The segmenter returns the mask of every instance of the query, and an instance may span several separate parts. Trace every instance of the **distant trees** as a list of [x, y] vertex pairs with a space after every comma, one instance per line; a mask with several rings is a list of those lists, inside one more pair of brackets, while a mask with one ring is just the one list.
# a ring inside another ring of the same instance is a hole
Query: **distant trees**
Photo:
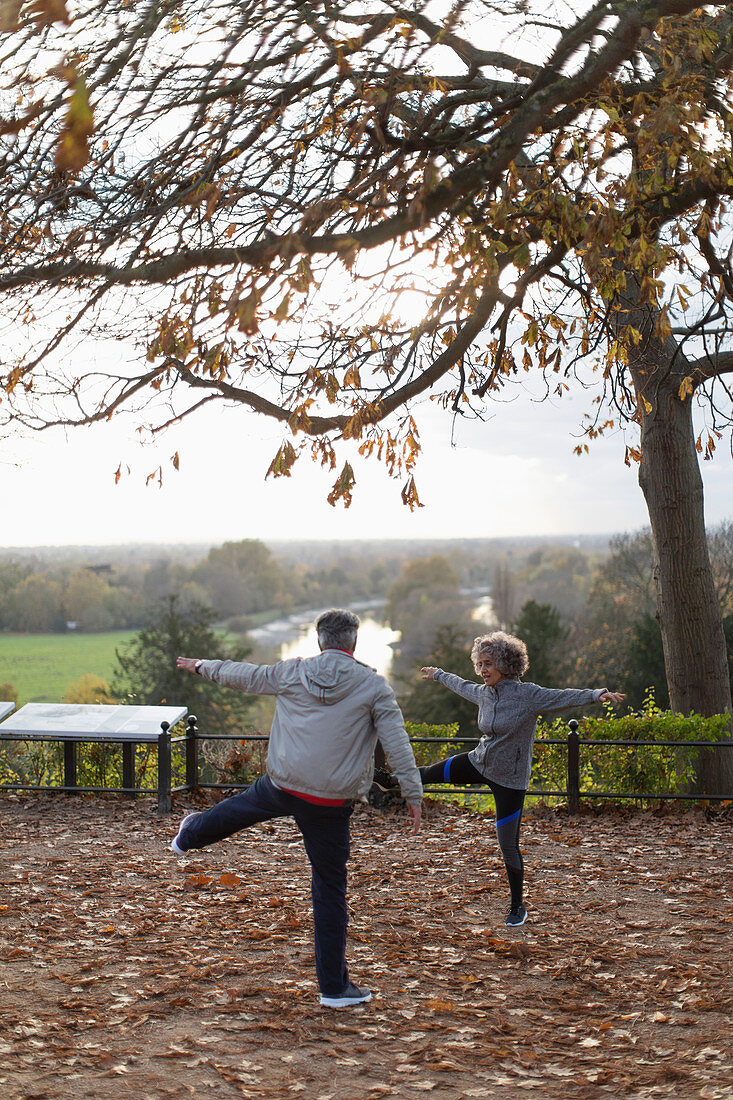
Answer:
[[33, 571], [29, 563], [18, 561], [11, 561], [7, 562], [0, 562], [0, 627], [11, 630], [15, 615], [15, 593], [21, 582]]
[[419, 667], [432, 664], [467, 678], [476, 678], [469, 651], [474, 639], [486, 626], [472, 617], [475, 597], [462, 594], [459, 573], [450, 560], [440, 553], [405, 562], [400, 575], [388, 591], [384, 615], [392, 628], [400, 633], [400, 640], [396, 648], [393, 675], [398, 684], [398, 696], [409, 721], [442, 725], [458, 723], [460, 736], [475, 738], [476, 726], [475, 706], [431, 682], [419, 682]]
[[603, 567], [595, 573], [584, 611], [577, 619], [574, 640], [579, 678], [584, 682], [602, 681], [623, 691], [631, 672], [631, 653], [634, 640], [634, 624], [646, 616], [655, 616], [656, 604], [653, 574], [653, 551], [650, 531], [642, 531], [615, 537], [611, 542], [611, 552]]
[[[557, 608], [565, 622], [575, 619], [584, 607], [599, 558], [584, 552], [570, 545], [542, 545], [526, 555], [525, 562], [518, 562], [510, 580], [515, 594], [515, 606], [521, 609], [529, 599], [539, 604], [548, 604]], [[515, 610], [508, 621], [513, 621], [517, 614]]]
[[49, 575], [31, 573], [19, 582], [8, 599], [6, 609], [7, 620], [11, 628], [19, 631], [36, 632], [49, 632], [64, 629], [63, 600], [63, 587], [60, 581]]
[[715, 590], [724, 615], [733, 615], [733, 522], [722, 523], [712, 530], [709, 535], [710, 553], [712, 562]]
[[[150, 607], [175, 594], [183, 605], [195, 604], [211, 608], [217, 621], [229, 623], [234, 633], [247, 632], [248, 617], [266, 611], [282, 616], [296, 607], [341, 604], [383, 597], [401, 568], [406, 552], [396, 555], [387, 548], [343, 551], [333, 546], [310, 562], [294, 560], [288, 555], [277, 556], [260, 540], [231, 541], [200, 554], [200, 561], [153, 554], [132, 564], [123, 559], [100, 566], [74, 560], [62, 563], [34, 558], [0, 563], [0, 629], [22, 632], [43, 633], [73, 629], [84, 632], [137, 629], [146, 623]], [[478, 551], [472, 558], [474, 567], [482, 567]]]
[[[511, 551], [488, 540], [462, 544], [448, 553], [430, 552], [432, 547], [444, 550], [446, 544], [392, 545], [287, 547], [277, 553], [256, 540], [231, 542], [199, 555], [138, 557], [133, 565], [121, 553], [119, 561], [101, 567], [73, 557], [69, 562], [36, 557], [0, 562], [0, 628], [38, 633], [66, 629], [70, 618], [80, 631], [145, 627], [152, 608], [175, 596], [179, 609], [203, 608], [235, 633], [245, 632], [255, 607], [277, 600], [266, 609], [277, 614], [293, 606], [317, 607], [386, 597], [385, 613], [391, 625], [402, 634], [394, 665], [395, 675], [412, 677], [419, 664], [431, 663], [441, 628], [455, 629], [459, 651], [479, 632], [498, 623], [473, 621], [476, 596], [467, 592], [472, 586], [485, 590], [493, 579], [494, 613], [502, 588], [521, 608], [499, 624], [521, 635], [528, 644], [531, 663], [529, 677], [543, 683], [607, 683], [627, 691], [630, 703], [641, 705], [646, 688], [654, 687], [659, 704], [669, 700], [662, 666], [653, 573], [653, 550], [648, 530], [614, 537], [609, 554], [593, 542], [587, 549], [553, 543], [516, 543]], [[710, 552], [730, 659], [733, 612], [733, 524], [727, 522], [709, 532]], [[221, 596], [235, 590], [238, 602]], [[234, 605], [249, 610], [234, 614]], [[432, 715], [420, 720], [444, 720]]]
[[495, 568], [492, 589], [492, 600], [494, 613], [499, 627], [504, 628], [509, 624], [514, 615], [515, 593], [515, 584], [510, 568], [506, 562], [499, 562]]
[[291, 609], [294, 601], [281, 565], [273, 556], [270, 550], [259, 540], [248, 539], [236, 542], [226, 542], [221, 546], [210, 550], [206, 559], [192, 571], [192, 578], [209, 593], [212, 607], [218, 618], [259, 612], [270, 609], [278, 609], [285, 613]]
[[395, 666], [399, 674], [411, 671], [419, 660], [423, 664], [428, 663], [426, 657], [438, 628], [445, 625], [461, 626], [469, 616], [470, 603], [460, 592], [459, 577], [446, 557], [441, 555], [433, 555], [426, 558], [417, 558], [405, 564], [399, 577], [388, 591], [384, 617], [393, 629], [400, 632], [400, 641], [397, 648]]
[[66, 621], [75, 623], [77, 629], [89, 632], [107, 631], [122, 627], [128, 619], [130, 611], [125, 595], [118, 587], [112, 586], [106, 578], [87, 568], [83, 568], [72, 573], [65, 584], [63, 596], [63, 608]]
[[12, 702], [17, 705], [18, 699], [18, 694], [17, 690], [13, 684], [9, 682], [0, 683], [0, 701], [8, 702]]
[[124, 585], [85, 567], [70, 569], [66, 567], [55, 569], [47, 563], [36, 562], [29, 564], [14, 562], [0, 568], [0, 627], [18, 632], [43, 633], [64, 631], [71, 622], [74, 629], [87, 632], [98, 632], [138, 625], [142, 617], [143, 601]]
[[143, 597], [147, 605], [153, 602], [157, 602], [179, 591], [188, 574], [186, 569], [181, 564], [165, 556], [149, 563], [140, 579], [140, 585]]

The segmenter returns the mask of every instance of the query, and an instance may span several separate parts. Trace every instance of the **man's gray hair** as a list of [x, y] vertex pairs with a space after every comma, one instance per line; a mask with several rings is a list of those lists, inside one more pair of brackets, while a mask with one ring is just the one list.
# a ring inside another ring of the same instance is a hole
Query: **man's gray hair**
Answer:
[[360, 620], [357, 616], [348, 610], [340, 609], [330, 609], [320, 615], [316, 623], [316, 628], [320, 649], [343, 649], [353, 651], [355, 647]]

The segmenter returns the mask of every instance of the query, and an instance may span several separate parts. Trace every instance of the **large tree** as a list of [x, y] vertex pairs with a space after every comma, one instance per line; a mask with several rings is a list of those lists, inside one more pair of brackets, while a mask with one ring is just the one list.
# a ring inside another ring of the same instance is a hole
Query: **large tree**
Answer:
[[[428, 393], [453, 414], [481, 415], [482, 405], [538, 371], [557, 394], [574, 381], [597, 385], [587, 435], [627, 425], [626, 461], [638, 461], [654, 542], [659, 612], [672, 707], [707, 714], [731, 709], [724, 638], [707, 555], [698, 451], [709, 457], [731, 412], [726, 377], [733, 368], [733, 273], [725, 221], [733, 193], [731, 87], [733, 36], [730, 4], [664, 0], [603, 0], [580, 11], [547, 0], [347, 3], [308, 0], [81, 0], [68, 12], [63, 0], [3, 3], [1, 210], [4, 244], [0, 273], [10, 357], [4, 370], [5, 410], [32, 427], [103, 420], [123, 409], [136, 410], [154, 433], [211, 402], [230, 402], [283, 422], [284, 437], [270, 473], [287, 475], [302, 450], [335, 468], [337, 446], [377, 454], [402, 481], [403, 500], [419, 505], [413, 473], [419, 446], [413, 403]], [[82, 340], [89, 333], [131, 341], [140, 354], [98, 368], [84, 361]], [[328, 499], [350, 501], [355, 475], [347, 459]], [[702, 420], [694, 426], [692, 407], [699, 398]]]

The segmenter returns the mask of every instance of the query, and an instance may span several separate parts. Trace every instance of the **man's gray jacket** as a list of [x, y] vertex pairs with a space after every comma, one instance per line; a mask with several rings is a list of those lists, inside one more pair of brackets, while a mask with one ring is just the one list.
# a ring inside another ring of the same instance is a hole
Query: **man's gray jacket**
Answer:
[[422, 785], [394, 691], [383, 677], [342, 650], [328, 649], [311, 658], [297, 658], [266, 665], [214, 660], [203, 661], [198, 670], [204, 678], [246, 693], [276, 695], [276, 704], [267, 753], [267, 773], [273, 781], [283, 788], [322, 798], [363, 798], [372, 784], [375, 745], [378, 738], [389, 758], [390, 767], [399, 780], [403, 797], [413, 804], [422, 800]]

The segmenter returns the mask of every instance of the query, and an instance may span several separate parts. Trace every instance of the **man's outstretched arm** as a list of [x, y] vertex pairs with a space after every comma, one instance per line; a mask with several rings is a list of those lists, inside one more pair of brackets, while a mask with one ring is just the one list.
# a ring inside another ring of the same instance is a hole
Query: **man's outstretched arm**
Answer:
[[218, 659], [212, 660], [183, 657], [179, 656], [176, 660], [177, 669], [200, 674], [204, 679], [251, 694], [277, 694], [279, 689], [280, 675], [278, 670], [282, 667], [282, 662], [271, 665], [262, 665]]

